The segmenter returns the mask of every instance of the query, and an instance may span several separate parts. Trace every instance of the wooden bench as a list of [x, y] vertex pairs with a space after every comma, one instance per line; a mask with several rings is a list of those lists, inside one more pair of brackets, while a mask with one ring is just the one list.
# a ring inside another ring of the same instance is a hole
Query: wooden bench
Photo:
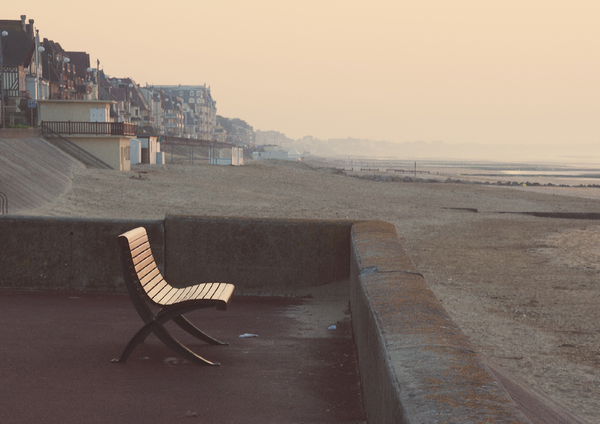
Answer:
[[[165, 281], [155, 262], [145, 227], [139, 227], [123, 234], [118, 237], [122, 260], [124, 279], [131, 300], [144, 323], [143, 327], [134, 335], [125, 348], [120, 357], [112, 360], [114, 362], [124, 363], [133, 351], [152, 332], [167, 346], [183, 358], [195, 363], [205, 365], [219, 365], [219, 362], [211, 362], [198, 355], [173, 337], [163, 325], [171, 320], [188, 333], [205, 342], [218, 345], [226, 345], [227, 343], [219, 341], [204, 333], [188, 321], [182, 314], [198, 309], [212, 307], [225, 311], [234, 290], [234, 285], [223, 283], [205, 283], [182, 288], [173, 287]], [[152, 304], [160, 308], [155, 314], [147, 303]]]

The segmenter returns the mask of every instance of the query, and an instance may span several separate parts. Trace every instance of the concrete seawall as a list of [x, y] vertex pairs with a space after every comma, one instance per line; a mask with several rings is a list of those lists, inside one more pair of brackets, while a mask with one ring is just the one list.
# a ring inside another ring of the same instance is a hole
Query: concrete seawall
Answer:
[[355, 342], [357, 349], [365, 409], [370, 423], [478, 422], [521, 423], [528, 422], [483, 364], [460, 329], [452, 321], [429, 289], [400, 244], [393, 224], [378, 221], [360, 222], [172, 216], [157, 221], [105, 220], [0, 216], [0, 287], [9, 289], [50, 290], [124, 291], [116, 236], [141, 224], [147, 228], [155, 257], [171, 284], [182, 286], [204, 280], [215, 280], [236, 283], [236, 293], [295, 294], [337, 282], [349, 281], [347, 292], [350, 299]]
[[236, 284], [236, 294], [256, 294], [279, 295], [294, 294], [348, 279], [350, 275], [350, 235], [352, 221], [310, 221], [180, 216], [168, 216], [163, 220], [117, 220], [6, 216], [0, 216], [1, 264], [0, 287], [31, 290], [73, 290], [125, 292], [119, 253], [116, 240], [118, 235], [139, 226], [147, 228], [155, 259], [165, 277], [172, 285], [181, 287], [195, 283], [211, 281], [230, 282]]
[[320, 221], [269, 219], [224, 218], [170, 215], [165, 218], [166, 266], [167, 279], [174, 285], [183, 285], [192, 281], [217, 281], [236, 284], [236, 293], [252, 294], [284, 295], [297, 292], [308, 292], [311, 288], [318, 287], [348, 279], [350, 275], [350, 241], [351, 221]]
[[2, 252], [0, 256], [0, 287], [13, 289], [36, 290], [60, 290], [125, 292], [119, 253], [116, 240], [119, 234], [142, 225], [146, 227], [153, 242], [153, 252], [159, 267], [164, 266], [164, 221], [137, 221], [81, 219], [38, 217], [0, 216], [0, 248]]
[[399, 242], [394, 225], [384, 222], [363, 222], [354, 224], [352, 232], [351, 287], [352, 322], [359, 360], [365, 408], [370, 423], [474, 423], [483, 422], [506, 423], [522, 423], [529, 422], [483, 364], [460, 329], [452, 321], [414, 266]]
[[[54, 200], [63, 194], [71, 187], [73, 170], [83, 167], [80, 162], [54, 147], [41, 138], [29, 137], [3, 138], [0, 130], [0, 191], [6, 195], [8, 202], [8, 214], [13, 214], [25, 209], [39, 207]], [[33, 133], [24, 129], [22, 133], [15, 131], [15, 135], [20, 136]]]

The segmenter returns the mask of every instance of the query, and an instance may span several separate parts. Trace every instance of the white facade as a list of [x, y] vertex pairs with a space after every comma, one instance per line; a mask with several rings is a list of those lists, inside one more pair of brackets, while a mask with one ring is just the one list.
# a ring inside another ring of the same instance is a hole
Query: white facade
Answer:
[[209, 164], [214, 165], [228, 165], [239, 166], [243, 165], [243, 148], [235, 147], [222, 147], [224, 148], [211, 147], [209, 150]]
[[272, 146], [265, 146], [265, 152], [253, 152], [251, 157], [255, 160], [273, 159], [293, 161], [301, 161], [302, 156], [294, 147], [288, 152], [281, 150], [273, 150], [271, 149], [267, 150], [266, 148]]
[[141, 163], [142, 158], [141, 147], [142, 143], [140, 139], [132, 138], [130, 140], [130, 161], [131, 165], [137, 164]]
[[157, 164], [157, 155], [160, 151], [160, 145], [158, 142], [158, 137], [152, 136], [146, 137], [139, 137], [138, 139], [141, 143], [141, 163], [152, 164]]
[[72, 100], [68, 101], [64, 100], [40, 100], [40, 121], [55, 121], [92, 122], [110, 122], [110, 106], [115, 102], [109, 101], [86, 101]]
[[240, 166], [243, 165], [243, 148], [236, 147], [232, 147], [232, 165], [236, 166]]
[[292, 147], [290, 151], [287, 153], [289, 162], [290, 161], [301, 161], [302, 157], [302, 155], [297, 151], [295, 147]]
[[279, 151], [254, 152], [253, 153], [253, 159], [255, 160], [274, 159], [284, 160], [288, 160], [288, 156], [287, 152], [279, 150]]

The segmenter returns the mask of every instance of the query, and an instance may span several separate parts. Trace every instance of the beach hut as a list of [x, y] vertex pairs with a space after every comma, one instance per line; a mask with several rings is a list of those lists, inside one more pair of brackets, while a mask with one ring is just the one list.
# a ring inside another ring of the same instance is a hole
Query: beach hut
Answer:
[[301, 155], [296, 149], [295, 147], [292, 147], [290, 151], [289, 151], [287, 155], [289, 161], [301, 161], [302, 156]]

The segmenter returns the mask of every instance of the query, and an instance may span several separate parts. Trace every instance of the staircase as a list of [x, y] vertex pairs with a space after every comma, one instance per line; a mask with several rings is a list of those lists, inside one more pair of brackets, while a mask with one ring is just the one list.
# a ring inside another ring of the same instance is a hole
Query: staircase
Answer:
[[115, 169], [95, 156], [80, 147], [71, 141], [59, 134], [52, 132], [47, 132], [42, 135], [46, 141], [83, 163], [87, 168], [108, 169]]

